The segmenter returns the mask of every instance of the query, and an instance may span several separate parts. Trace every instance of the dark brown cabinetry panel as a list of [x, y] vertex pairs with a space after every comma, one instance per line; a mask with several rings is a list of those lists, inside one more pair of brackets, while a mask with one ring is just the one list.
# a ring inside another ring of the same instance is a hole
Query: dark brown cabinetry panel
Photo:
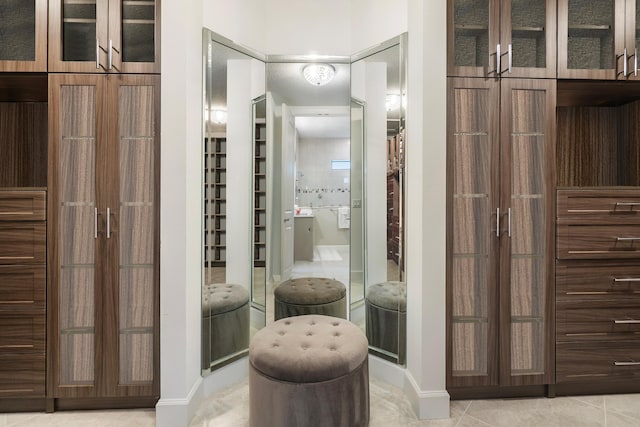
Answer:
[[49, 1], [49, 71], [61, 72], [116, 73], [160, 73], [160, 0], [90, 0], [79, 2], [69, 2], [61, 0]]
[[[634, 237], [640, 229], [640, 192], [639, 188], [621, 187], [612, 188], [601, 187], [578, 189], [560, 189], [557, 193], [557, 224], [558, 258], [556, 270], [556, 379], [558, 384], [581, 383], [601, 383], [625, 381], [636, 381], [640, 371], [640, 266], [637, 262], [636, 243]], [[616, 236], [628, 240], [617, 240]]]
[[46, 301], [45, 297], [46, 271], [46, 213], [44, 209], [47, 194], [43, 191], [31, 191], [25, 189], [13, 191], [0, 190], [0, 398], [31, 397], [45, 397], [45, 341]]
[[554, 244], [553, 236], [554, 196], [553, 190], [555, 139], [555, 80], [504, 79], [498, 82], [481, 79], [449, 79], [448, 131], [447, 264], [447, 388], [499, 385], [512, 386], [547, 384], [553, 382], [553, 276]]
[[159, 232], [159, 76], [123, 75], [51, 75], [50, 80], [50, 121], [53, 125], [50, 134], [49, 161], [50, 217], [49, 240], [49, 327], [48, 395], [57, 398], [96, 398], [138, 396], [157, 396], [159, 392]]

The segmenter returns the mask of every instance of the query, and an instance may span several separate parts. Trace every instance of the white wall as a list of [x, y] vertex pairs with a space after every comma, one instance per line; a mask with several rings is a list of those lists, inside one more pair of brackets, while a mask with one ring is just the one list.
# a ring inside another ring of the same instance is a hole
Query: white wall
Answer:
[[[202, 13], [199, 27], [203, 26], [233, 41], [239, 45], [243, 45], [259, 52], [264, 53], [268, 52], [265, 37], [267, 20], [265, 19], [268, 1], [260, 0], [196, 0], [202, 4]], [[189, 23], [186, 25], [195, 25], [195, 23]]]
[[266, 0], [266, 48], [265, 53], [279, 55], [299, 55], [303, 54], [342, 55], [347, 56], [352, 53], [350, 42], [350, 18], [351, 2], [343, 0]]
[[402, 33], [407, 31], [408, 9], [408, 0], [351, 0], [351, 26], [350, 30], [351, 42], [351, 54], [356, 53], [369, 48], [376, 44], [394, 37]]

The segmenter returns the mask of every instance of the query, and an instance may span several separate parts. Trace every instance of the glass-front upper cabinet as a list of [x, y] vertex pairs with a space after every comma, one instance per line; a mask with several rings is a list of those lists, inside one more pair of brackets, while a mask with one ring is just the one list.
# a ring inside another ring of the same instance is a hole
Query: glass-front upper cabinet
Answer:
[[636, 0], [559, 0], [558, 7], [558, 77], [565, 78], [624, 80], [638, 79], [638, 61], [637, 52], [640, 45], [640, 3]]
[[59, 72], [160, 73], [160, 0], [56, 0], [49, 3], [49, 70]]
[[520, 77], [553, 78], [556, 74], [556, 0], [513, 0], [509, 1], [489, 0], [448, 0], [448, 76], [495, 77]]
[[47, 0], [0, 0], [0, 42], [0, 71], [6, 71], [13, 72], [18, 71], [31, 72], [47, 70]]

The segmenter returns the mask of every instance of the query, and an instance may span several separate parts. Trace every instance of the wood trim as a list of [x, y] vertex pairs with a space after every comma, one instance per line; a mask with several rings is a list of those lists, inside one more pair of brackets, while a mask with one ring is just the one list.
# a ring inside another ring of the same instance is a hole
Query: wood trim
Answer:
[[465, 400], [480, 399], [503, 398], [543, 397], [548, 395], [548, 390], [549, 384], [545, 385], [508, 386], [473, 387], [457, 388], [446, 388], [451, 400]]
[[46, 191], [8, 191], [0, 190], [0, 221], [42, 221], [46, 220]]

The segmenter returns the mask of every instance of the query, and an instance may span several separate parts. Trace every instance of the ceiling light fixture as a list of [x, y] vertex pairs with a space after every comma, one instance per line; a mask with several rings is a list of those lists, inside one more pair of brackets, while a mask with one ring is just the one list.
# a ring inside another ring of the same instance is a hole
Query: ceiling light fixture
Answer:
[[323, 63], [313, 63], [306, 65], [303, 69], [303, 75], [306, 80], [312, 85], [317, 86], [322, 86], [330, 82], [334, 78], [335, 74], [335, 69], [332, 65]]
[[223, 109], [213, 109], [212, 112], [212, 119], [213, 123], [218, 124], [226, 124], [227, 122], [227, 111]]
[[393, 111], [399, 108], [401, 103], [400, 96], [401, 95], [395, 94], [388, 94], [386, 97], [385, 103], [387, 113], [388, 112]]

